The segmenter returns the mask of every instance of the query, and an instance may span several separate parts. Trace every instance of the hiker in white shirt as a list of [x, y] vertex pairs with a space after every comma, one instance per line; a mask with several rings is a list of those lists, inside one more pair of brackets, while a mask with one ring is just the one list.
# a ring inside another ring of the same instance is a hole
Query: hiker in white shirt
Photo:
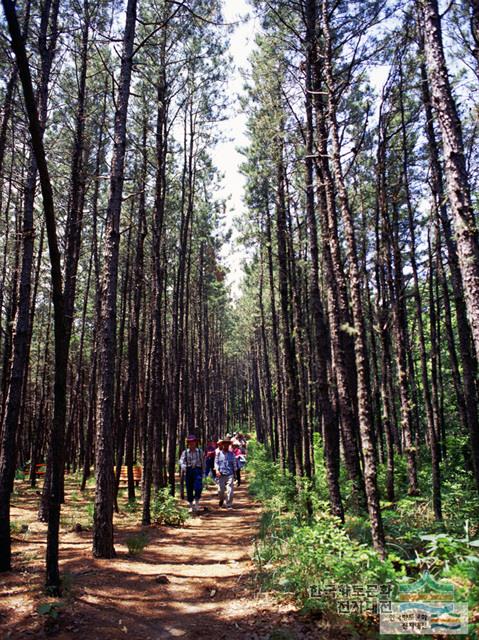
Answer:
[[199, 512], [199, 499], [200, 501], [203, 486], [202, 484], [204, 472], [204, 458], [202, 450], [198, 446], [198, 441], [196, 436], [192, 434], [186, 438], [187, 447], [182, 453], [180, 459], [180, 465], [181, 469], [185, 474], [185, 481], [190, 514]]
[[233, 452], [229, 450], [231, 440], [227, 437], [218, 441], [218, 448], [215, 455], [215, 460], [214, 467], [218, 484], [219, 506], [223, 506], [225, 497], [225, 489], [226, 491], [226, 507], [232, 510], [232, 505], [234, 489], [234, 480], [237, 469], [237, 464], [236, 457]]

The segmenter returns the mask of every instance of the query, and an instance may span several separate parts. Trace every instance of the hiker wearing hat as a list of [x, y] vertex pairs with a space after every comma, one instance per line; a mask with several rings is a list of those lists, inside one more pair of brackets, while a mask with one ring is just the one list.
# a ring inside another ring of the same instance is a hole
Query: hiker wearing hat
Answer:
[[240, 432], [236, 432], [233, 436], [232, 441], [233, 446], [235, 445], [239, 445], [239, 446], [243, 451], [244, 454], [246, 451], [246, 441], [244, 437]]
[[230, 449], [231, 440], [227, 437], [218, 441], [218, 448], [215, 455], [214, 467], [216, 474], [218, 486], [219, 506], [223, 506], [226, 492], [226, 507], [231, 509], [232, 505], [234, 489], [234, 479], [237, 469], [237, 464], [236, 457]]
[[196, 436], [192, 434], [186, 438], [187, 447], [180, 456], [180, 465], [181, 469], [185, 474], [186, 487], [190, 513], [196, 513], [199, 509], [199, 501], [201, 497], [203, 476], [204, 472], [204, 463], [203, 454], [200, 448], [198, 448], [198, 441]]

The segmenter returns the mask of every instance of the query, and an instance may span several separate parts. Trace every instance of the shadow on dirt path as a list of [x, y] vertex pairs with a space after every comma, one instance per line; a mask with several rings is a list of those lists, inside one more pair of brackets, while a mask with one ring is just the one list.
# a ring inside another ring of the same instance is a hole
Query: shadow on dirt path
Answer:
[[[130, 557], [125, 541], [128, 536], [139, 531], [139, 527], [116, 526], [115, 545], [118, 557], [113, 560], [98, 560], [91, 557], [91, 531], [70, 532], [62, 535], [61, 553], [62, 571], [69, 584], [69, 594], [58, 618], [38, 614], [37, 609], [43, 576], [42, 560], [45, 529], [39, 526], [30, 553], [37, 552], [30, 564], [8, 576], [2, 588], [5, 596], [0, 616], [0, 638], [7, 640], [25, 640], [29, 638], [55, 637], [59, 640], [77, 638], [84, 640], [169, 640], [174, 638], [228, 640], [307, 640], [350, 637], [341, 626], [333, 626], [326, 620], [303, 620], [295, 612], [291, 604], [280, 604], [267, 594], [258, 593], [254, 585], [254, 567], [251, 556], [261, 508], [251, 500], [244, 484], [235, 490], [234, 509], [219, 509], [215, 486], [205, 487], [200, 515], [189, 519], [184, 528], [144, 527], [149, 543], [139, 555]], [[22, 544], [22, 554], [28, 558], [29, 548]]]

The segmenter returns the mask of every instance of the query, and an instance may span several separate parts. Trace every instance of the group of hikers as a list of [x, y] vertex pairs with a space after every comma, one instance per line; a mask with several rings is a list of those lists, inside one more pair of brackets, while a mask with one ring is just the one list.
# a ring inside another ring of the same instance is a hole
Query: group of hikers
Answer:
[[182, 453], [180, 459], [180, 469], [184, 475], [189, 512], [195, 514], [199, 512], [199, 504], [203, 488], [203, 479], [210, 476], [214, 478], [218, 488], [219, 508], [224, 506], [228, 509], [232, 509], [233, 505], [234, 485], [235, 479], [239, 487], [241, 483], [241, 470], [246, 463], [246, 438], [240, 433], [228, 434], [223, 438], [217, 439], [214, 435], [207, 443], [204, 451], [199, 447], [198, 438], [193, 434], [188, 435], [186, 439], [186, 448]]

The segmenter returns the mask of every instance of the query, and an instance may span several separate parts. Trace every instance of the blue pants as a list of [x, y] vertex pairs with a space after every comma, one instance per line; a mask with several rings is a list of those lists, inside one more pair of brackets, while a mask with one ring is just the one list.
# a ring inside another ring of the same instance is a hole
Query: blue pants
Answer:
[[187, 500], [191, 503], [195, 499], [199, 500], [201, 496], [202, 490], [202, 470], [199, 466], [195, 468], [187, 468], [185, 478], [187, 494]]

